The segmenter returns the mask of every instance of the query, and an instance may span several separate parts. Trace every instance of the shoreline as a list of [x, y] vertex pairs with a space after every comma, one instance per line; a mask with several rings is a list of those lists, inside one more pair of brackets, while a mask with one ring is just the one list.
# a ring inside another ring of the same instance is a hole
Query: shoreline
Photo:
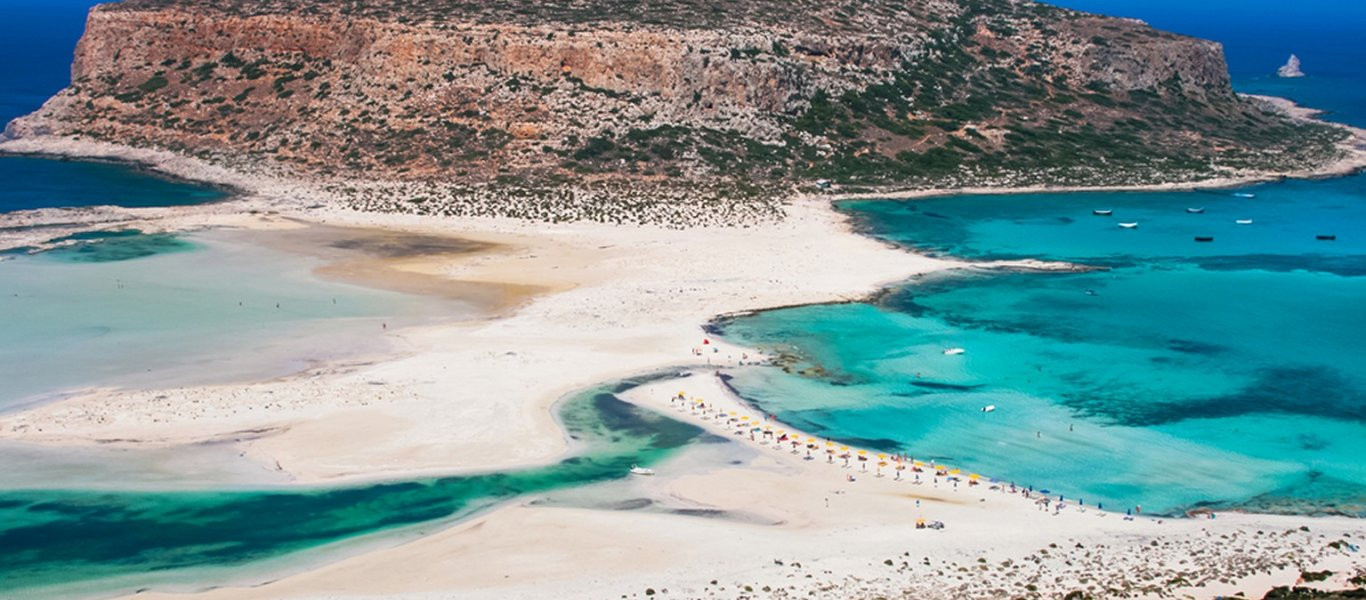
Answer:
[[[673, 231], [654, 226], [615, 226], [586, 222], [549, 225], [502, 219], [359, 213], [327, 204], [332, 194], [308, 183], [267, 177], [231, 205], [113, 210], [128, 222], [151, 222], [173, 229], [227, 221], [251, 208], [317, 223], [466, 238], [503, 245], [505, 252], [436, 262], [432, 276], [507, 285], [545, 283], [551, 288], [497, 318], [395, 332], [409, 353], [349, 369], [337, 364], [278, 380], [183, 388], [158, 405], [159, 390], [114, 390], [0, 416], [0, 438], [18, 441], [13, 426], [26, 420], [48, 424], [61, 432], [29, 443], [81, 445], [111, 432], [136, 432], [127, 448], [196, 444], [247, 427], [265, 427], [272, 433], [237, 444], [247, 457], [262, 465], [276, 464], [293, 478], [287, 486], [332, 486], [440, 475], [457, 475], [544, 464], [565, 456], [571, 444], [553, 409], [566, 395], [589, 386], [654, 370], [708, 368], [712, 359], [755, 351], [712, 339], [712, 355], [692, 353], [717, 319], [789, 306], [862, 301], [902, 282], [936, 272], [982, 265], [924, 255], [867, 236], [832, 203], [853, 198], [811, 195], [793, 197], [785, 221], [761, 229], [719, 228]], [[937, 494], [933, 507], [949, 517], [953, 535], [915, 546], [905, 541], [918, 534], [904, 512], [909, 496], [876, 480], [846, 495], [840, 482], [758, 448], [755, 456], [742, 465], [712, 465], [710, 472], [640, 483], [651, 496], [692, 507], [759, 514], [777, 525], [687, 519], [642, 513], [537, 507], [523, 499], [397, 546], [334, 561], [260, 586], [208, 590], [203, 597], [315, 597], [341, 593], [386, 594], [398, 590], [418, 598], [457, 590], [497, 597], [536, 597], [571, 581], [576, 595], [597, 598], [667, 579], [670, 588], [705, 593], [701, 568], [721, 569], [737, 578], [792, 584], [788, 566], [770, 564], [773, 554], [828, 567], [822, 581], [833, 571], [857, 575], [817, 597], [850, 597], [872, 580], [892, 587], [882, 556], [938, 551], [972, 568], [983, 545], [1006, 560], [1023, 562], [1029, 549], [1080, 535], [1089, 547], [1129, 534], [1097, 515], [1052, 517], [1024, 505], [985, 500], [981, 509], [960, 497]], [[1359, 536], [1361, 521], [1248, 513], [1210, 527], [1330, 528]], [[290, 398], [290, 407], [243, 418], [224, 415], [193, 416], [176, 411], [182, 401], [222, 408], [249, 398]], [[148, 168], [192, 174], [220, 169], [225, 182], [253, 178], [183, 157], [166, 168], [151, 160]], [[1145, 541], [1201, 535], [1203, 521], [1179, 518], [1172, 530], [1144, 531]], [[912, 191], [907, 198], [978, 193], [1064, 192], [1050, 188]], [[860, 549], [851, 556], [820, 558], [828, 535]], [[433, 553], [472, 566], [469, 573], [437, 573]], [[847, 514], [831, 515], [818, 505], [822, 495], [848, 501]], [[530, 551], [552, 564], [534, 564], [531, 576], [512, 569]], [[711, 399], [723, 393], [699, 378], [683, 386]], [[613, 545], [637, 551], [619, 555], [596, 547], [600, 530]], [[1218, 181], [1182, 189], [1214, 189], [1251, 183]], [[547, 528], [571, 534], [546, 542], [534, 533]], [[1024, 539], [997, 545], [1004, 530]], [[616, 567], [635, 555], [645, 566]], [[1073, 191], [1151, 191], [1086, 188]]]
[[[233, 190], [237, 197], [207, 204], [159, 208], [114, 209], [122, 213], [114, 225], [157, 224], [170, 231], [209, 226], [245, 212], [311, 224], [369, 228], [379, 231], [460, 237], [517, 251], [517, 244], [556, 230], [592, 229], [596, 234], [619, 229], [614, 226], [581, 221], [549, 227], [507, 218], [452, 218], [393, 213], [363, 213], [316, 203], [334, 195], [309, 181], [281, 179], [276, 174], [260, 177], [165, 151], [129, 148], [113, 144], [73, 139], [43, 137], [0, 140], [0, 155], [47, 157], [63, 160], [90, 160], [122, 164], [176, 180]], [[833, 222], [828, 232], [855, 237], [914, 260], [938, 265], [887, 277], [859, 292], [831, 292], [823, 298], [771, 303], [708, 313], [693, 326], [708, 335], [714, 323], [742, 315], [815, 304], [862, 302], [888, 292], [892, 284], [914, 280], [936, 271], [958, 269], [1001, 269], [1030, 271], [1089, 270], [1092, 266], [1034, 260], [971, 262], [948, 256], [934, 256], [868, 235], [867, 231], [846, 213], [836, 209], [837, 203], [864, 198], [912, 199], [970, 194], [1015, 194], [1081, 191], [1133, 191], [1218, 189], [1287, 178], [1341, 176], [1340, 166], [1350, 163], [1353, 174], [1366, 166], [1366, 149], [1356, 145], [1345, 159], [1316, 172], [1275, 175], [1253, 175], [1248, 178], [1133, 186], [978, 188], [916, 190], [862, 194], [797, 194], [790, 205], [826, 214], [821, 217]], [[453, 470], [436, 467], [389, 470], [374, 475], [381, 478], [463, 473], [465, 466]], [[1313, 119], [1314, 110], [1299, 107], [1289, 100], [1265, 98], [1301, 119]], [[343, 375], [323, 364], [301, 373], [273, 381], [299, 379], [310, 373], [327, 372], [332, 376]], [[79, 227], [80, 219], [70, 220], [69, 209], [42, 209], [24, 212], [57, 212], [69, 221], [62, 225]], [[437, 325], [410, 332], [415, 337], [429, 337], [444, 326]], [[555, 388], [560, 396], [590, 382], [578, 381]], [[438, 269], [424, 275], [450, 280], [453, 271], [448, 264], [444, 272]], [[669, 230], [647, 225], [634, 225], [629, 229], [662, 234]], [[190, 443], [210, 438], [171, 437], [163, 444]], [[562, 282], [545, 288], [556, 291], [574, 290], [580, 284]], [[598, 381], [632, 375], [632, 370], [612, 370]], [[1350, 140], [1366, 140], [1366, 131], [1333, 123], [1354, 133]], [[225, 216], [219, 210], [234, 202], [245, 206]], [[365, 480], [369, 477], [351, 472], [335, 481]], [[527, 285], [527, 279], [491, 283], [515, 287]], [[676, 363], [653, 361], [644, 370], [669, 367]], [[89, 395], [76, 392], [58, 402], [65, 404]], [[59, 437], [67, 443], [79, 443], [80, 435]], [[10, 415], [0, 416], [0, 437], [7, 437], [2, 428]], [[290, 197], [300, 189], [312, 192], [302, 197]], [[382, 360], [360, 366], [360, 370], [383, 364]], [[267, 382], [239, 382], [238, 388]], [[726, 231], [730, 228], [704, 228], [699, 231]], [[149, 390], [120, 390], [115, 393], [140, 392]]]
[[[1059, 597], [1078, 589], [1099, 597], [1221, 597], [1241, 593], [1258, 598], [1273, 586], [1295, 584], [1304, 571], [1333, 571], [1324, 581], [1303, 584], [1316, 589], [1342, 588], [1362, 558], [1333, 544], [1339, 539], [1360, 539], [1360, 520], [1337, 517], [1305, 517], [1219, 512], [1219, 519], [1137, 517], [1133, 520], [1073, 504], [1048, 506], [991, 484], [953, 486], [941, 479], [901, 480], [819, 457], [813, 460], [765, 440], [745, 441], [715, 415], [744, 409], [723, 393], [712, 368], [696, 367], [686, 377], [649, 382], [617, 395], [625, 401], [705, 429], [717, 439], [677, 457], [656, 466], [657, 475], [618, 480], [620, 492], [665, 512], [545, 505], [525, 497], [414, 540], [339, 559], [260, 584], [230, 584], [194, 594], [196, 598], [447, 597], [456, 590], [465, 598], [596, 598], [640, 595], [646, 588], [670, 597], [867, 598]], [[687, 398], [706, 397], [710, 413], [668, 399], [681, 389]], [[449, 569], [432, 564], [432, 557], [447, 557], [466, 568]], [[920, 520], [946, 522], [945, 531], [918, 528]], [[182, 598], [182, 594], [146, 592], [134, 598]]]

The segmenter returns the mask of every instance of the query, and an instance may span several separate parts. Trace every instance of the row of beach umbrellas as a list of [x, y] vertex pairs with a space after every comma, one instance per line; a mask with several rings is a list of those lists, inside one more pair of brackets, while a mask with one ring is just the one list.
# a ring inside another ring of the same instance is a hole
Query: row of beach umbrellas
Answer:
[[[954, 478], [963, 476], [961, 469], [938, 465], [934, 461], [924, 462], [900, 455], [882, 453], [870, 454], [867, 450], [855, 449], [827, 440], [821, 441], [814, 437], [806, 437], [775, 428], [771, 422], [733, 411], [725, 411], [707, 405], [702, 398], [687, 399], [686, 393], [681, 392], [670, 400], [679, 409], [701, 414], [701, 418], [721, 422], [733, 429], [736, 435], [749, 435], [752, 440], [766, 445], [771, 438], [775, 441], [775, 447], [790, 445], [792, 454], [798, 454], [805, 449], [807, 459], [811, 460], [822, 451], [827, 457], [827, 462], [833, 464], [836, 458], [843, 460], [846, 468], [852, 459], [857, 460], [865, 472], [868, 464], [876, 456], [876, 475], [881, 477], [883, 468], [892, 467], [898, 480], [907, 468], [918, 473], [927, 469], [939, 476]], [[979, 474], [971, 473], [966, 476], [970, 483], [976, 484], [981, 478]]]

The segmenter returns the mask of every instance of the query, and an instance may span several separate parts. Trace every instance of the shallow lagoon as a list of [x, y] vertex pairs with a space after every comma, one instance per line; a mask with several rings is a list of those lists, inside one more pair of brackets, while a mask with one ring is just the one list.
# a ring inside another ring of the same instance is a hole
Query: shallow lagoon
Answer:
[[72, 389], [90, 386], [159, 386], [214, 383], [287, 374], [339, 357], [386, 351], [385, 328], [438, 317], [455, 318], [480, 314], [474, 303], [409, 295], [323, 280], [312, 273], [323, 261], [306, 255], [271, 249], [238, 232], [219, 230], [176, 236], [165, 234], [119, 234], [103, 239], [88, 239], [44, 253], [14, 256], [0, 262], [0, 340], [0, 410], [58, 395]]
[[[625, 478], [632, 464], [652, 465], [705, 436], [700, 429], [631, 405], [615, 395], [650, 379], [646, 377], [597, 387], [571, 396], [557, 409], [575, 448], [573, 455], [555, 464], [521, 470], [340, 487], [316, 488], [289, 487], [185, 492], [155, 491], [26, 490], [0, 492], [0, 594], [24, 593], [25, 597], [101, 596], [151, 587], [161, 590], [197, 590], [208, 582], [253, 581], [300, 568], [296, 560], [317, 561], [379, 545], [393, 544], [518, 496]], [[318, 551], [299, 558], [292, 556], [305, 549]]]

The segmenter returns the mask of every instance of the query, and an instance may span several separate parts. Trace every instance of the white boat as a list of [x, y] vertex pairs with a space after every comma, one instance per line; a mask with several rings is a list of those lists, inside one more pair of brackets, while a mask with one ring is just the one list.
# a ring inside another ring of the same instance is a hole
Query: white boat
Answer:
[[1139, 226], [1137, 222], [1131, 222], [1129, 223], [1118, 223], [1119, 227], [1127, 229], [1135, 229]]
[[1241, 225], [1251, 225], [1254, 221], [1250, 219], [1240, 219], [1235, 221], [1236, 224]]
[[988, 413], [993, 412], [997, 409], [995, 405], [987, 405], [981, 409], [981, 412]]
[[967, 351], [963, 348], [950, 348], [944, 350], [942, 354], [949, 355], [960, 355], [965, 353]]
[[655, 475], [655, 470], [648, 468], [640, 467], [636, 465], [633, 465], [630, 470], [631, 475], [651, 476]]
[[1185, 212], [1192, 214], [1199, 214], [1203, 213], [1205, 209], [1202, 207], [1197, 208], [1187, 208]]
[[1093, 209], [1093, 215], [1102, 216], [1109, 216], [1113, 214], [1113, 209]]
[[1241, 198], [1254, 198], [1256, 194], [1250, 193], [1234, 193], [1233, 196]]

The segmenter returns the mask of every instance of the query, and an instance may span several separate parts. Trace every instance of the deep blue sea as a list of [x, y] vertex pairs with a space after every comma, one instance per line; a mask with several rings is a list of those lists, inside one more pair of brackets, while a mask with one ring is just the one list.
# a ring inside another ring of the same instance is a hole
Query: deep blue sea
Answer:
[[[953, 197], [910, 202], [870, 201], [842, 205], [872, 234], [919, 250], [973, 259], [1036, 258], [1071, 261], [1110, 268], [1091, 273], [949, 273], [899, 287], [874, 303], [813, 306], [767, 312], [725, 324], [725, 335], [739, 341], [793, 352], [822, 376], [797, 375], [774, 368], [749, 368], [733, 373], [732, 386], [781, 420], [827, 436], [954, 463], [968, 469], [1115, 508], [1142, 506], [1146, 512], [1173, 513], [1203, 505], [1289, 512], [1342, 512], [1366, 517], [1366, 269], [1366, 176], [1267, 184], [1236, 190], [1176, 193], [1097, 193]], [[1144, 19], [1158, 27], [1222, 41], [1239, 91], [1285, 96], [1328, 111], [1328, 118], [1366, 126], [1366, 3], [1319, 0], [1291, 3], [1213, 1], [1065, 0], [1070, 7]], [[1306, 78], [1279, 79], [1273, 73], [1294, 52], [1302, 59]], [[1093, 216], [1093, 209], [1114, 210], [1110, 217]], [[964, 355], [944, 355], [947, 348], [965, 348]], [[1137, 229], [1120, 229], [1118, 222], [1138, 222]]]
[[[225, 194], [216, 190], [148, 176], [126, 166], [85, 162], [45, 160], [19, 157], [0, 157], [0, 213], [38, 208], [87, 206], [109, 204], [135, 207], [193, 204], [220, 200]], [[0, 129], [12, 119], [35, 110], [49, 97], [69, 83], [73, 49], [83, 29], [85, 12], [97, 2], [90, 0], [0, 0], [0, 23], [6, 24], [0, 43]]]

